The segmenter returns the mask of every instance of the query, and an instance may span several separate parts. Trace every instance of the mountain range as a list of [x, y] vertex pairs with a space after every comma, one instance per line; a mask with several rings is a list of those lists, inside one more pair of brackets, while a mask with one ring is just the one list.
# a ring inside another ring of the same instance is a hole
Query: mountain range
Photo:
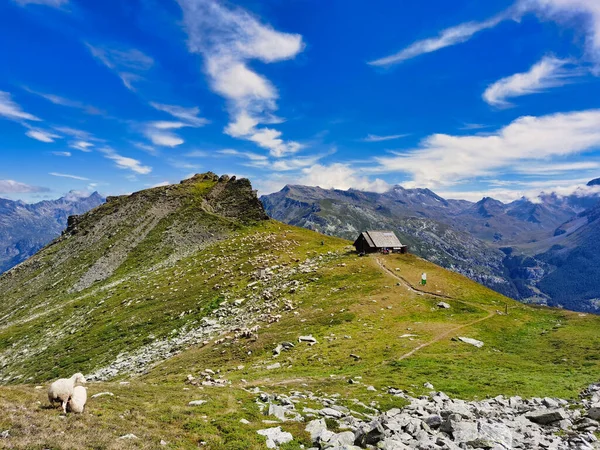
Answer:
[[0, 274], [27, 259], [51, 241], [60, 235], [67, 225], [68, 216], [81, 214], [103, 203], [105, 199], [97, 192], [87, 195], [82, 195], [76, 192], [70, 192], [69, 194], [56, 200], [48, 200], [33, 204], [28, 204], [21, 201], [13, 201], [0, 198]]
[[[428, 189], [406, 189], [398, 185], [383, 193], [364, 192], [351, 189], [347, 191], [288, 185], [279, 192], [261, 197], [267, 213], [276, 220], [348, 239], [355, 239], [360, 231], [367, 229], [392, 229], [410, 247], [411, 251], [435, 263], [463, 274], [503, 294], [523, 301], [545, 304], [583, 311], [599, 311], [600, 286], [596, 282], [600, 277], [595, 260], [597, 235], [600, 231], [597, 213], [599, 209], [597, 194], [584, 191], [568, 196], [544, 194], [534, 201], [524, 198], [506, 204], [487, 196], [478, 202], [445, 199]], [[596, 186], [594, 179], [588, 185]]]

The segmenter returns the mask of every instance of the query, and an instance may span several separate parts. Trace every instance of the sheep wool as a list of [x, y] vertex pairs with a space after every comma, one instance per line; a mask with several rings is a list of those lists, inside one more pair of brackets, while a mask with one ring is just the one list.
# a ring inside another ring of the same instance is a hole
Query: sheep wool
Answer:
[[68, 402], [67, 407], [67, 411], [80, 414], [84, 412], [85, 405], [87, 400], [87, 391], [85, 387], [81, 386], [76, 386], [73, 391], [73, 394]]
[[67, 379], [59, 379], [51, 384], [48, 390], [48, 398], [51, 405], [54, 405], [55, 402], [60, 402], [64, 413], [66, 413], [67, 404], [73, 393], [76, 383], [82, 384], [86, 382], [85, 378], [80, 372]]

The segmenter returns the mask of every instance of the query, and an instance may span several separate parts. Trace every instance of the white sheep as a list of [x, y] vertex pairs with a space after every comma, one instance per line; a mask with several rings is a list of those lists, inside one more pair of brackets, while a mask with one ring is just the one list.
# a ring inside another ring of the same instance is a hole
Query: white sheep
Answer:
[[73, 393], [67, 404], [67, 410], [71, 412], [80, 414], [84, 412], [85, 405], [87, 400], [87, 391], [85, 387], [81, 386], [75, 386], [73, 392]]
[[67, 379], [59, 379], [51, 384], [48, 390], [48, 398], [52, 406], [56, 402], [61, 402], [63, 412], [66, 413], [67, 404], [73, 393], [76, 383], [85, 383], [86, 381], [84, 377], [80, 372]]

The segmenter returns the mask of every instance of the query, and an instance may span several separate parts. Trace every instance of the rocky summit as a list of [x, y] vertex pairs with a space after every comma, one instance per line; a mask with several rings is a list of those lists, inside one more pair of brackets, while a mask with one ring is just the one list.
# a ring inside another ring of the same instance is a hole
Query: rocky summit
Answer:
[[[208, 172], [178, 183], [111, 198], [85, 214], [70, 217], [64, 233], [31, 258], [0, 276], [0, 448], [211, 449], [455, 449], [582, 449], [597, 448], [600, 363], [600, 316], [523, 304], [413, 254], [375, 254], [359, 257], [349, 241], [269, 219], [249, 181]], [[46, 390], [50, 382], [80, 373], [88, 380], [85, 412], [63, 414], [49, 404]], [[427, 284], [421, 284], [422, 273], [427, 273]]]

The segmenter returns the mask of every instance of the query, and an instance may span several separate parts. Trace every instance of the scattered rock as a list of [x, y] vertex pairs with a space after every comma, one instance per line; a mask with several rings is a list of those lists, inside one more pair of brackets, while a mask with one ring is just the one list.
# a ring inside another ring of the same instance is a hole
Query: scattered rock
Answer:
[[537, 409], [539, 410], [532, 411], [526, 414], [525, 417], [533, 422], [544, 425], [549, 424], [563, 420], [568, 418], [563, 409]]
[[188, 404], [188, 406], [200, 406], [208, 402], [205, 400], [193, 400], [195, 401], [190, 401]]
[[458, 337], [458, 341], [459, 340], [463, 342], [474, 346], [478, 348], [480, 348], [484, 346], [484, 343], [481, 341], [474, 339], [466, 337]]
[[104, 396], [113, 396], [115, 395], [111, 392], [107, 392], [102, 392], [92, 395], [91, 398], [96, 398]]
[[281, 368], [281, 364], [279, 363], [274, 363], [274, 364], [266, 366], [267, 371], [268, 370], [272, 370]]
[[288, 432], [283, 432], [279, 426], [274, 428], [263, 429], [257, 431], [258, 434], [266, 437], [266, 444], [267, 448], [276, 448], [280, 445], [287, 443], [293, 440], [292, 434]]
[[131, 434], [131, 433], [119, 437], [118, 439], [121, 440], [129, 440], [138, 439], [138, 438], [135, 434]]
[[438, 308], [445, 309], [450, 309], [451, 307], [448, 303], [444, 302], [440, 302], [437, 304]]
[[300, 336], [298, 339], [299, 342], [305, 342], [312, 346], [313, 345], [317, 344], [318, 342], [312, 335], [309, 335], [305, 336]]

